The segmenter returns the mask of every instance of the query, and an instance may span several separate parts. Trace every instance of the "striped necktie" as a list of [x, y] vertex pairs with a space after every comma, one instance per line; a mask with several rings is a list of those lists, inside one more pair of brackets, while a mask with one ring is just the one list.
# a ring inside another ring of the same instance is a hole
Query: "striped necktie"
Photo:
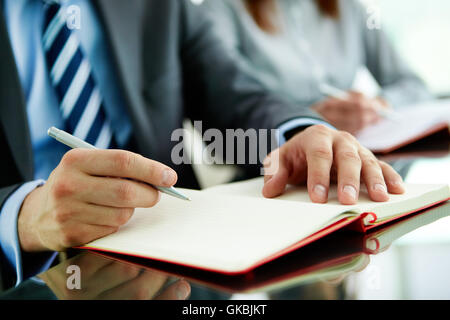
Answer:
[[43, 44], [48, 69], [50, 73], [51, 82], [56, 92], [66, 131], [101, 149], [114, 148], [116, 144], [110, 124], [104, 109], [104, 102], [93, 76], [90, 63], [85, 56], [75, 33], [68, 28], [66, 10], [57, 2], [45, 3], [44, 15]]

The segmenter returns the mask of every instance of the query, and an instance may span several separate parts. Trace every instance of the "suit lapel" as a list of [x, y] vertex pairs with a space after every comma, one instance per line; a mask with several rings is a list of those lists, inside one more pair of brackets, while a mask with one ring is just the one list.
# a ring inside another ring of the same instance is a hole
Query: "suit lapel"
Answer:
[[140, 151], [145, 155], [155, 157], [157, 149], [157, 140], [152, 127], [149, 114], [150, 110], [146, 107], [142, 100], [142, 44], [143, 38], [142, 29], [143, 17], [147, 0], [134, 0], [130, 1], [116, 0], [95, 0], [95, 4], [104, 27], [111, 50], [112, 57], [115, 62], [119, 80], [124, 93], [128, 109], [133, 125], [133, 129]]
[[[134, 134], [140, 151], [147, 156], [157, 157], [157, 140], [151, 124], [149, 112], [142, 100], [142, 78], [141, 74], [142, 62], [142, 20], [146, 0], [125, 1], [121, 0], [94, 0], [106, 32], [111, 49], [111, 53], [118, 73], [118, 79], [125, 95], [128, 111], [132, 120]], [[33, 178], [33, 160], [31, 140], [26, 110], [26, 105], [7, 29], [2, 6], [0, 6], [0, 51], [0, 119], [15, 162], [23, 178], [27, 180]]]
[[26, 105], [12, 49], [10, 42], [2, 6], [0, 6], [0, 47], [1, 45], [0, 55], [0, 115], [5, 135], [11, 149], [16, 165], [20, 172], [24, 180], [32, 179], [33, 175], [33, 162], [31, 141], [26, 110]]

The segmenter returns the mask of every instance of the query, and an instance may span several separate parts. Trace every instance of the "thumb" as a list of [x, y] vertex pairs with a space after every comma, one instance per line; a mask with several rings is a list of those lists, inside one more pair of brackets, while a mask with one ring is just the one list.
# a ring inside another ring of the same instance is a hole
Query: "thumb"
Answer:
[[264, 185], [262, 193], [264, 197], [268, 198], [272, 198], [280, 195], [284, 193], [289, 177], [289, 171], [286, 165], [284, 160], [280, 157], [280, 149], [277, 149], [268, 156], [264, 162]]

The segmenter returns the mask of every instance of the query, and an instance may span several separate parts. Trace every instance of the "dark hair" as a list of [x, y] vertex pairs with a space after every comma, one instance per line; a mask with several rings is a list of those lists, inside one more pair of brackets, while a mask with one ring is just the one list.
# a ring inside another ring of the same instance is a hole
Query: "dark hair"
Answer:
[[[253, 18], [257, 25], [264, 31], [270, 33], [275, 33], [279, 30], [274, 20], [276, 13], [276, 0], [244, 0], [248, 11]], [[314, 0], [318, 8], [323, 15], [331, 17], [335, 19], [339, 19], [339, 7], [338, 0]]]

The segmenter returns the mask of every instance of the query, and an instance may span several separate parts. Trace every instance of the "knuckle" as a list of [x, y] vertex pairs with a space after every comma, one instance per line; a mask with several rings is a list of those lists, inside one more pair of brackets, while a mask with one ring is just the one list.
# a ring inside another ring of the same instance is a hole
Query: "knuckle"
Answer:
[[145, 173], [147, 178], [151, 181], [155, 183], [161, 183], [162, 177], [162, 173], [163, 169], [158, 163], [151, 161], [150, 161]]
[[313, 159], [314, 158], [323, 160], [332, 161], [333, 159], [333, 154], [331, 150], [327, 148], [323, 147], [316, 147], [312, 152]]
[[325, 172], [322, 170], [314, 170], [310, 172], [311, 177], [316, 181], [321, 184], [325, 185], [329, 183], [330, 177], [329, 172]]
[[378, 163], [380, 167], [385, 168], [390, 168], [390, 165], [387, 163], [383, 161], [379, 160], [377, 160], [377, 164]]
[[77, 245], [79, 245], [78, 240], [76, 233], [72, 232], [70, 231], [72, 230], [63, 230], [62, 234], [61, 235], [61, 243], [64, 248], [68, 248], [73, 247]]
[[73, 195], [75, 192], [75, 184], [70, 182], [68, 179], [59, 179], [58, 181], [54, 183], [52, 188], [51, 191], [52, 195], [55, 199], [59, 199]]
[[134, 299], [137, 300], [148, 300], [150, 297], [151, 299], [150, 292], [150, 291], [144, 286], [142, 286], [138, 288], [134, 291]]
[[61, 162], [61, 164], [64, 166], [71, 166], [80, 161], [81, 158], [84, 157], [85, 150], [79, 149], [73, 149], [69, 151], [62, 157]]
[[125, 279], [132, 279], [136, 277], [140, 274], [141, 270], [141, 269], [134, 266], [132, 266], [125, 264], [117, 264], [117, 269], [118, 267], [117, 274], [118, 274]]
[[320, 125], [315, 125], [311, 127], [317, 134], [325, 135], [328, 136], [330, 132], [331, 129], [326, 126], [322, 124], [318, 124]]
[[60, 225], [64, 225], [66, 222], [70, 221], [73, 216], [73, 212], [67, 209], [57, 209], [59, 210], [55, 210], [53, 214], [53, 219], [56, 223]]
[[370, 167], [373, 168], [380, 168], [380, 166], [378, 160], [375, 159], [371, 157], [369, 157], [364, 159], [364, 163], [365, 165]]
[[350, 133], [346, 131], [339, 131], [339, 134], [341, 138], [347, 141], [354, 142], [356, 141], [356, 138]]
[[117, 224], [119, 225], [123, 225], [127, 223], [131, 218], [134, 212], [134, 209], [126, 208], [124, 208], [119, 210], [119, 213], [117, 217]]
[[128, 203], [132, 201], [135, 197], [136, 196], [136, 192], [132, 184], [128, 182], [124, 181], [119, 183], [117, 188], [116, 195], [119, 200]]
[[353, 151], [341, 151], [343, 152], [339, 152], [338, 157], [344, 161], [350, 161], [354, 162], [361, 163], [361, 159], [357, 153]]
[[133, 168], [135, 164], [135, 158], [131, 153], [123, 151], [119, 151], [121, 152], [116, 152], [115, 156], [115, 160], [114, 160], [118, 169], [123, 172], [126, 172]]
[[155, 191], [154, 193], [155, 193], [153, 197], [151, 197], [149, 203], [149, 207], [152, 207], [156, 205], [160, 200], [161, 195], [159, 191]]

